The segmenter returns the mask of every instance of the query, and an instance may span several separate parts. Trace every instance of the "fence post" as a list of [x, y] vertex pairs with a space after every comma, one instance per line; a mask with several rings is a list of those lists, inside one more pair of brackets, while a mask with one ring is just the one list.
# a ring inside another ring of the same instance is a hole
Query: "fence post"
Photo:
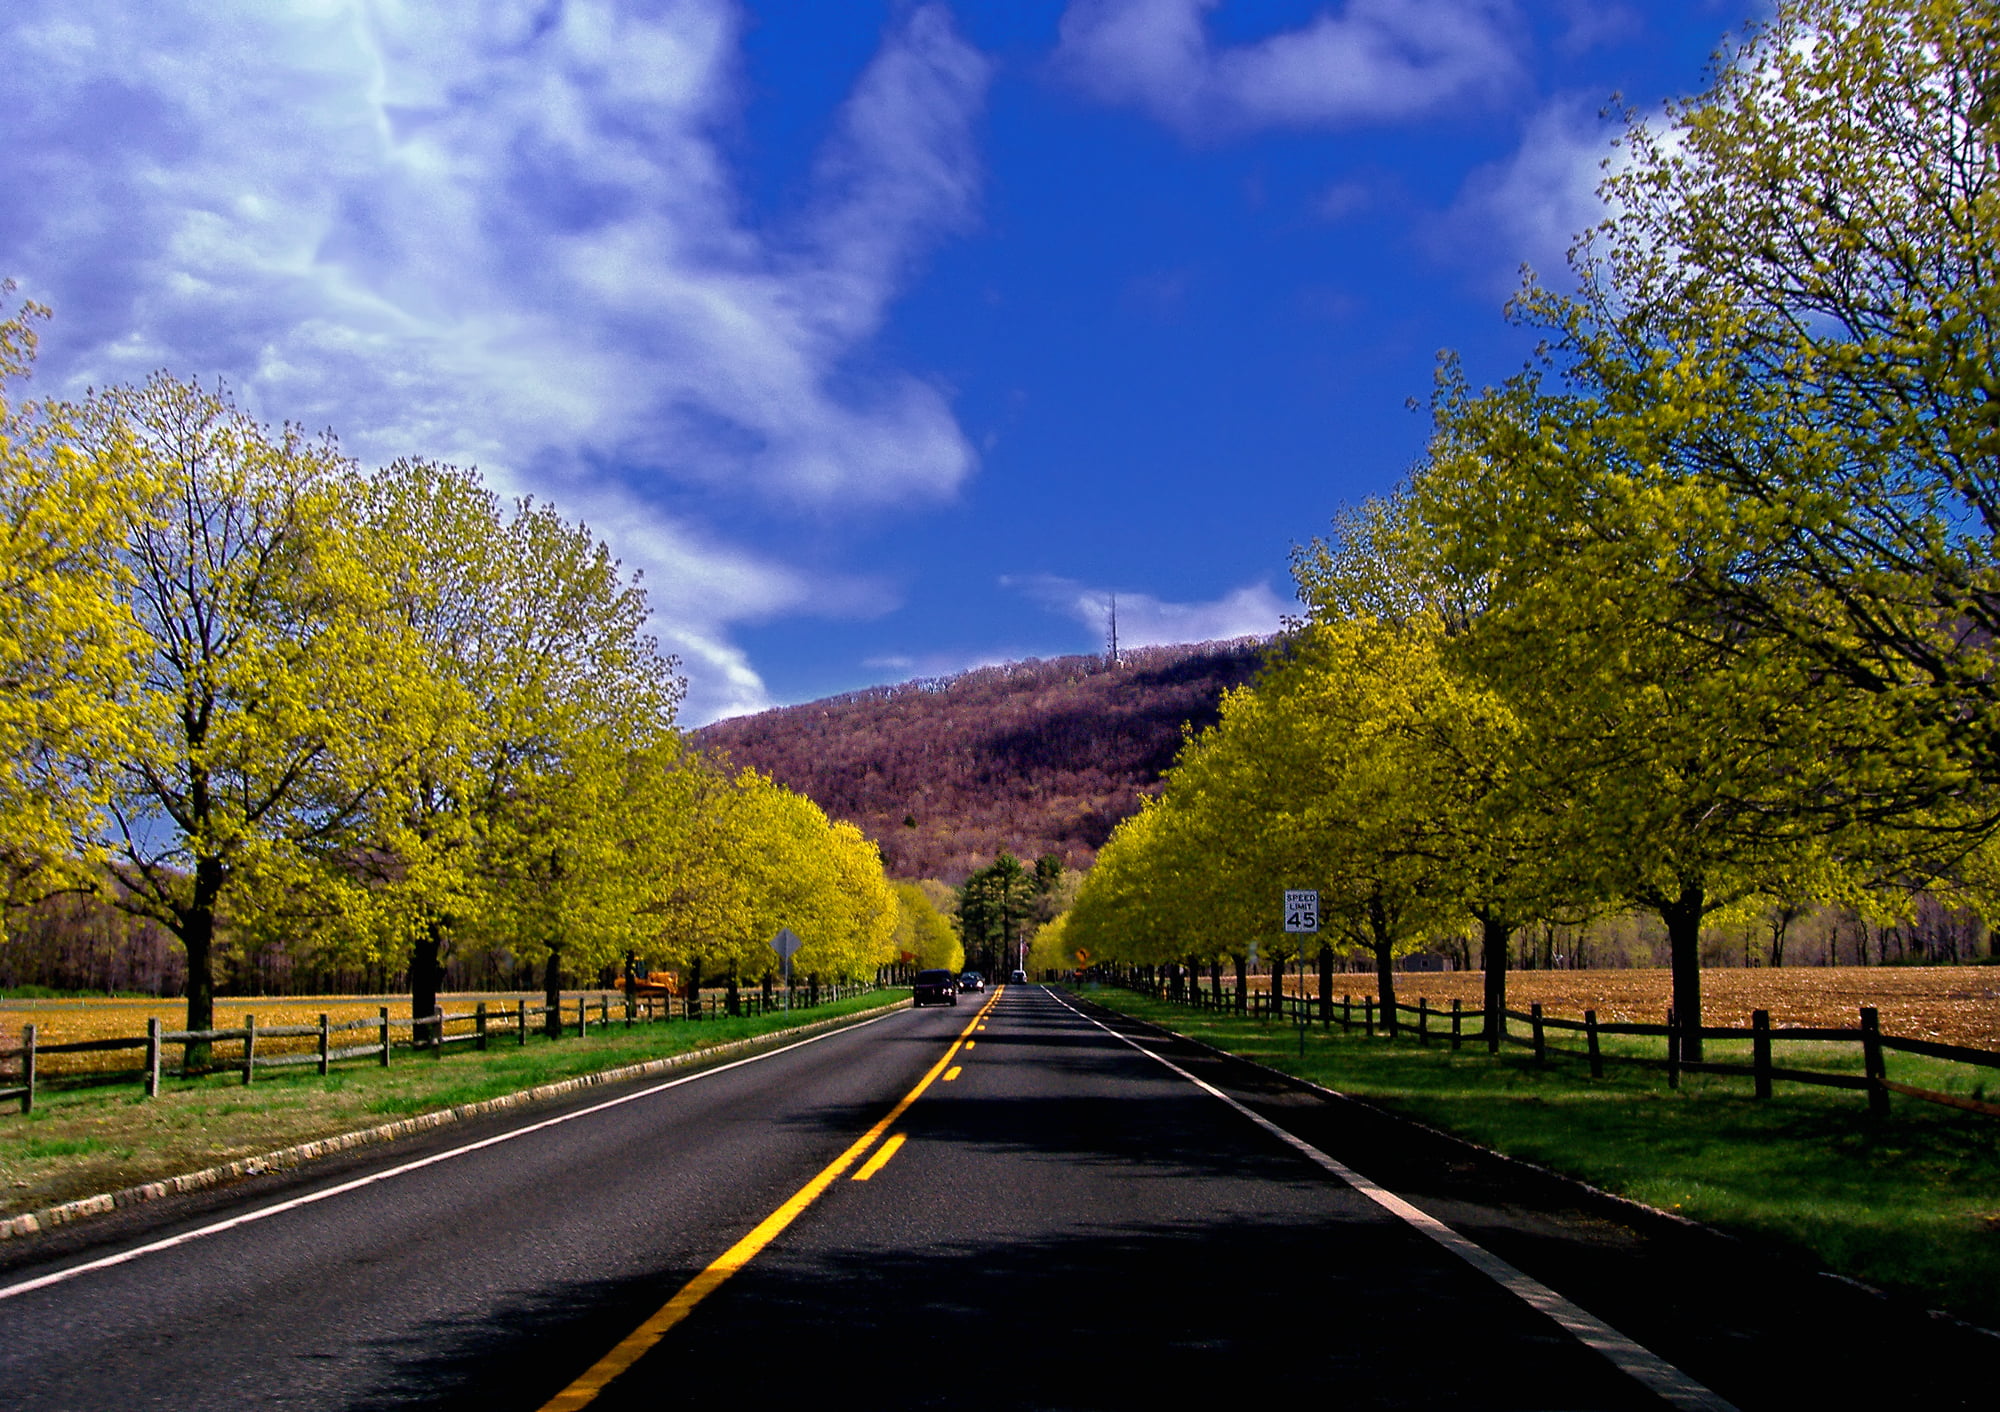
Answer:
[[1342, 1011], [1341, 1022], [1344, 1034], [1350, 1032], [1352, 1027], [1352, 1004], [1351, 993], [1344, 993], [1342, 999]]
[[1375, 998], [1367, 995], [1364, 999], [1364, 1015], [1365, 1037], [1371, 1039], [1375, 1036]]
[[1418, 1008], [1418, 1028], [1420, 1045], [1428, 1047], [1430, 1039], [1428, 1026], [1429, 1012], [1427, 997], [1420, 996]]
[[380, 1067], [389, 1067], [392, 1040], [388, 1006], [379, 1007]]
[[1868, 1094], [1869, 1110], [1872, 1116], [1885, 1117], [1889, 1114], [1889, 1092], [1883, 1082], [1886, 1078], [1886, 1068], [1879, 1027], [1879, 1017], [1876, 1007], [1869, 1006], [1860, 1009], [1865, 1074], [1869, 1082]]
[[1546, 1061], [1545, 1034], [1543, 1020], [1543, 1011], [1541, 1002], [1531, 1002], [1531, 1024], [1533, 1051], [1535, 1062], [1540, 1065]]
[[1587, 1049], [1589, 1056], [1591, 1078], [1600, 1080], [1603, 1076], [1603, 1063], [1600, 1047], [1597, 1016], [1595, 1009], [1585, 1011]]
[[601, 1027], [609, 1027], [608, 996], [600, 996], [600, 1021]]
[[1487, 1009], [1482, 1012], [1489, 1055], [1498, 1055], [1506, 1033], [1508, 1018], [1504, 1005], [1497, 1010]]
[[1770, 1099], [1772, 1091], [1770, 1023], [1769, 1011], [1758, 1009], [1752, 1013], [1754, 1090], [1756, 1099]]
[[476, 1049], [484, 1053], [488, 1047], [488, 1021], [487, 1002], [481, 1001], [476, 1004], [475, 1019]]
[[23, 1076], [24, 1090], [21, 1097], [21, 1114], [32, 1113], [36, 1081], [36, 1070], [37, 1026], [31, 1022], [23, 1025]]
[[255, 1014], [245, 1014], [244, 1060], [243, 1085], [249, 1085], [252, 1081], [255, 1058], [256, 1036]]
[[1680, 1034], [1675, 1011], [1671, 1008], [1667, 1011], [1666, 1020], [1667, 1058], [1666, 1067], [1670, 1089], [1678, 1089], [1680, 1076]]
[[159, 1017], [151, 1017], [148, 1021], [145, 1092], [148, 1098], [156, 1097], [159, 1090], [161, 1063], [161, 1037], [162, 1025]]
[[330, 1051], [330, 1030], [329, 1015], [321, 1012], [318, 1017], [319, 1030], [318, 1041], [318, 1074], [325, 1077], [329, 1073]]
[[578, 1027], [578, 1038], [586, 1037], [587, 1032], [587, 997], [579, 996]]
[[1450, 1049], [1457, 1051], [1461, 1048], [1462, 1028], [1462, 1000], [1455, 998], [1452, 1002]]
[[434, 1060], [441, 1060], [444, 1052], [444, 1013], [440, 1006], [435, 1006], [432, 1017], [433, 1032], [432, 1053]]
[[527, 1001], [520, 997], [517, 1001], [517, 1047], [525, 1047], [527, 1039]]

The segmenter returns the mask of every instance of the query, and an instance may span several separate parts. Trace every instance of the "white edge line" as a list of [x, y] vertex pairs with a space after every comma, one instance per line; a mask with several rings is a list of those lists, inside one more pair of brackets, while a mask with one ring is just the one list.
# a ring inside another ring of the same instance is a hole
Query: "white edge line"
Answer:
[[111, 1255], [0, 1288], [0, 1301], [186, 1244], [380, 1182], [641, 1099], [742, 1066], [758, 1062], [877, 1023], [901, 1011], [891, 1012], [806, 1038], [784, 1046], [708, 1068], [583, 1108], [264, 1207]]
[[1053, 996], [1069, 1010], [1225, 1104], [1482, 1273], [1562, 1327], [1568, 1333], [1672, 1405], [1698, 1412], [1738, 1412], [1734, 1405], [1664, 1359], [1402, 1197], [1382, 1187], [1162, 1055], [1077, 1009], [1059, 996]]

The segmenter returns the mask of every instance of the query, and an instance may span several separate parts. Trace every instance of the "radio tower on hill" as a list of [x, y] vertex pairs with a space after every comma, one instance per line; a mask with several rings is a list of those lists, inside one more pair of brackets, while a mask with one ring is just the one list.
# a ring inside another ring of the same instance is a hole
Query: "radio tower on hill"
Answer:
[[1114, 669], [1122, 665], [1118, 641], [1117, 624], [1116, 596], [1114, 591], [1109, 597], [1107, 666]]

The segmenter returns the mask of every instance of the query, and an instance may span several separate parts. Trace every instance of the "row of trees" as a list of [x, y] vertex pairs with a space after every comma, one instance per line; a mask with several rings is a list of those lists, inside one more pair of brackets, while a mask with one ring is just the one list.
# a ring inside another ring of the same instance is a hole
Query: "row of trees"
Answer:
[[991, 864], [972, 873], [957, 893], [957, 917], [960, 936], [972, 967], [989, 976], [1014, 969], [1026, 954], [1026, 948], [1042, 927], [1067, 908], [1081, 875], [1065, 868], [1060, 854], [1043, 854], [1030, 868], [1010, 853], [1002, 850]]
[[692, 752], [673, 724], [683, 684], [646, 632], [646, 596], [590, 531], [529, 500], [506, 505], [470, 470], [410, 459], [367, 475], [326, 438], [260, 425], [219, 393], [163, 375], [68, 404], [20, 398], [43, 312], [30, 306], [0, 326], [0, 875], [10, 904], [65, 891], [89, 893], [165, 928], [186, 953], [189, 1027], [210, 1027], [217, 940], [278, 933], [345, 963], [408, 965], [416, 1013], [432, 1010], [444, 958], [456, 948], [505, 946], [558, 990], [563, 972], [592, 976], [629, 952], [700, 975], [760, 974], [776, 961], [765, 940], [786, 924], [806, 941], [799, 968], [851, 979], [898, 959], [898, 933], [943, 920], [890, 891], [873, 844], [768, 778]]
[[1513, 312], [1545, 339], [1534, 362], [1500, 386], [1474, 390], [1448, 358], [1441, 367], [1430, 451], [1403, 492], [1350, 513], [1293, 564], [1309, 613], [1254, 688], [1231, 695], [1220, 727], [1189, 745], [1161, 798], [1108, 843], [1066, 929], [1107, 958], [1162, 962], [1237, 953], [1254, 936], [1280, 965], [1292, 955], [1276, 918], [1280, 887], [1319, 887], [1334, 947], [1372, 952], [1386, 1005], [1397, 951], [1472, 924], [1484, 940], [1489, 1010], [1504, 1002], [1506, 939], [1524, 924], [1624, 906], [1652, 911], [1667, 930], [1680, 1018], [1700, 1024], [1700, 929], [1728, 909], [1837, 901], [1890, 915], [1924, 887], [1987, 897], [2000, 809], [2000, 291], [2000, 19], [1970, 0], [1790, 0], [1723, 65], [1709, 90], [1651, 123], [1632, 118], [1603, 189], [1611, 215], [1573, 250], [1574, 296], [1529, 281]]

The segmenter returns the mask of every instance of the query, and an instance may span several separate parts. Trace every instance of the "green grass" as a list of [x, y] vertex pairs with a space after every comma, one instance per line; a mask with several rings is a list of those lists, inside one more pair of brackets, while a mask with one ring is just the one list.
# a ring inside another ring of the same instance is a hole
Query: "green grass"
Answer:
[[240, 1073], [163, 1081], [159, 1097], [148, 1101], [136, 1084], [38, 1092], [32, 1115], [0, 1110], [0, 1217], [367, 1127], [389, 1119], [490, 1099], [557, 1081], [893, 1004], [910, 993], [902, 989], [864, 994], [814, 1008], [750, 1018], [604, 1026], [552, 1043], [534, 1034], [526, 1046], [499, 1037], [484, 1054], [459, 1045], [441, 1059], [399, 1050], [387, 1069], [368, 1061], [349, 1061], [322, 1078], [309, 1066], [260, 1071], [253, 1086], [242, 1086]]
[[[1555, 1057], [1539, 1069], [1528, 1052], [1510, 1049], [1494, 1058], [1473, 1038], [1456, 1054], [1439, 1038], [1427, 1049], [1407, 1035], [1393, 1042], [1313, 1029], [1301, 1058], [1296, 1026], [1207, 1014], [1108, 987], [1086, 991], [1095, 1001], [1640, 1201], [1807, 1254], [1828, 1268], [1990, 1327], [2000, 1327], [2000, 1120], [1898, 1097], [1887, 1119], [1870, 1118], [1863, 1093], [1779, 1084], [1772, 1100], [1755, 1101], [1748, 1078], [1686, 1074], [1675, 1092], [1658, 1071], [1612, 1064], [1603, 1080], [1590, 1079], [1585, 1061]], [[1892, 1053], [1890, 1076], [1921, 1086], [1962, 1093], [1995, 1079], [1964, 1068]], [[1800, 1046], [1777, 1063], [1859, 1071], [1831, 1045]]]

